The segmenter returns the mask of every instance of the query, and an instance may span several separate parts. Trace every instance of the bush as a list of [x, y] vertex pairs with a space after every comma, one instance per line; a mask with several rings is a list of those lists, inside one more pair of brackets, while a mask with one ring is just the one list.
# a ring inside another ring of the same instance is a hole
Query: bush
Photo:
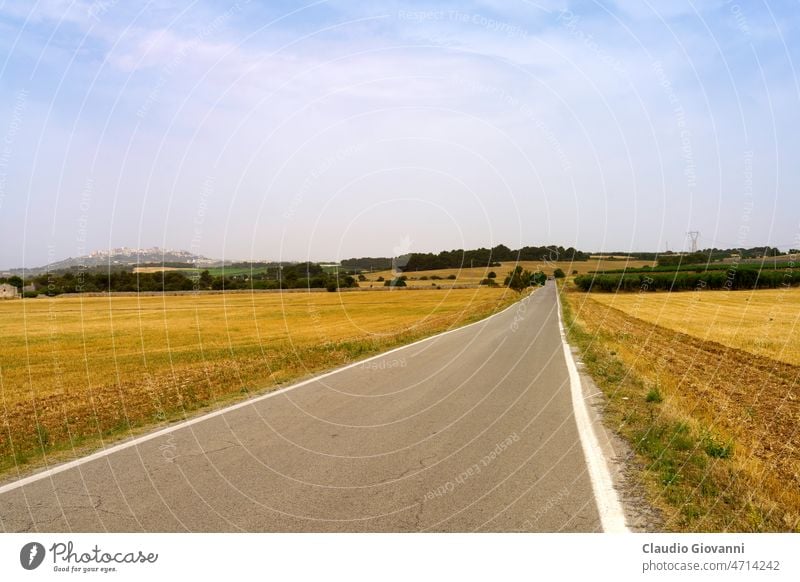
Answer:
[[456, 280], [457, 278], [458, 277], [454, 274], [450, 274], [452, 275], [448, 275], [447, 278], [449, 280]]
[[530, 281], [531, 285], [536, 285], [541, 286], [546, 284], [547, 277], [542, 271], [537, 271], [531, 274]]
[[331, 282], [326, 285], [327, 292], [336, 292], [338, 288], [337, 284], [335, 282]]
[[35, 298], [39, 296], [38, 292], [34, 291], [26, 291], [22, 294], [24, 298]]
[[564, 272], [561, 268], [556, 268], [553, 273], [554, 278], [563, 278], [566, 276]]
[[367, 280], [366, 276], [362, 275], [364, 274], [359, 274], [358, 277], [358, 281], [362, 282]]
[[380, 276], [375, 280], [378, 282], [383, 282], [385, 280], [384, 277]]
[[395, 278], [397, 279], [387, 280], [384, 282], [384, 286], [397, 287], [407, 287], [407, 285], [406, 281], [402, 278]]
[[497, 276], [496, 272], [492, 271], [488, 273], [487, 277], [490, 279], [495, 279]]
[[533, 275], [528, 270], [523, 270], [523, 266], [517, 265], [513, 271], [509, 272], [508, 276], [504, 279], [504, 284], [513, 290], [519, 293], [530, 285], [532, 280]]

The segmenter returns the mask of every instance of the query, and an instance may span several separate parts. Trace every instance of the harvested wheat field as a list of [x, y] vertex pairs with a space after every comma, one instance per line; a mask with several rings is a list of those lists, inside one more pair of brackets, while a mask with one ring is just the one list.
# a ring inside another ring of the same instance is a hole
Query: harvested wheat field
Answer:
[[607, 418], [613, 427], [630, 440], [642, 466], [641, 477], [654, 503], [664, 514], [667, 531], [800, 531], [800, 369], [797, 321], [800, 290], [754, 291], [605, 294], [566, 292], [572, 325], [571, 337], [580, 346], [588, 369], [608, 398]]
[[593, 300], [616, 308], [642, 320], [705, 340], [714, 342], [780, 361], [800, 366], [800, 288], [783, 288], [748, 291], [703, 291], [693, 292], [632, 294], [628, 293], [610, 294], [597, 293], [592, 296]]
[[488, 316], [515, 301], [516, 294], [500, 288], [441, 291], [399, 290], [390, 292], [207, 294], [177, 296], [71, 297], [0, 302], [4, 346], [0, 354], [0, 393], [2, 397], [3, 428], [0, 434], [0, 469], [7, 471], [22, 463], [77, 446], [99, 444], [99, 438], [125, 436], [130, 429], [183, 417], [189, 411], [273, 388], [306, 375], [353, 361], [395, 346]]
[[[544, 272], [549, 275], [557, 268], [562, 269], [567, 276], [571, 275], [575, 271], [579, 274], [584, 274], [596, 270], [634, 268], [638, 268], [652, 264], [652, 262], [635, 260], [613, 260], [592, 258], [586, 261], [560, 261], [556, 262], [546, 261], [532, 261], [504, 262], [498, 267], [469, 267], [469, 264], [462, 268], [443, 269], [420, 271], [410, 271], [403, 274], [408, 277], [407, 285], [414, 287], [448, 286], [453, 284], [460, 285], [468, 284], [477, 285], [493, 271], [497, 276], [496, 281], [502, 285], [504, 278], [518, 264], [527, 270]], [[391, 270], [369, 273], [363, 273], [369, 280], [361, 285], [378, 284], [376, 280], [381, 276], [384, 280], [392, 279], [394, 275]], [[450, 276], [456, 276], [455, 280], [446, 278]], [[440, 278], [431, 280], [431, 276]]]

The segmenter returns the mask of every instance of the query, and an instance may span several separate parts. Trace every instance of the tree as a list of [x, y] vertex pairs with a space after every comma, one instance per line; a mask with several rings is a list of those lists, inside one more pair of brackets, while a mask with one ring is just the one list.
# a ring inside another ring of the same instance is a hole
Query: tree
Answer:
[[535, 285], [540, 286], [545, 285], [547, 278], [544, 272], [536, 271], [531, 274], [530, 281], [531, 285]]
[[553, 273], [554, 278], [563, 278], [566, 276], [564, 272], [561, 268], [556, 268]]
[[520, 293], [530, 285], [532, 275], [529, 271], [525, 270], [519, 265], [517, 265], [514, 270], [509, 273], [504, 282], [506, 286], [519, 293]]
[[362, 275], [364, 274], [359, 274], [358, 277], [358, 281], [362, 282], [367, 280], [366, 276]]
[[18, 276], [14, 275], [14, 276], [9, 277], [7, 283], [15, 287], [20, 288], [23, 286], [23, 280]]
[[339, 289], [338, 288], [337, 284], [334, 282], [329, 282], [326, 287], [327, 291], [330, 292], [335, 292]]
[[208, 270], [204, 270], [200, 275], [198, 281], [200, 287], [204, 289], [210, 289], [213, 282], [213, 278]]
[[487, 278], [491, 279], [495, 279], [497, 276], [496, 272], [492, 271], [488, 273]]

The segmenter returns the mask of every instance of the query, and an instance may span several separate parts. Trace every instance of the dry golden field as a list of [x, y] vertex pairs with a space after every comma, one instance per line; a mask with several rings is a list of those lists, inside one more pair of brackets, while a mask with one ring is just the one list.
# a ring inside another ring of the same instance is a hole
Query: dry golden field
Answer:
[[742, 291], [716, 291], [634, 294], [628, 293], [612, 294], [596, 293], [591, 296], [592, 300], [611, 306], [640, 319], [676, 331], [688, 334], [703, 340], [715, 342], [769, 358], [795, 365], [800, 365], [800, 289], [795, 288], [757, 290], [752, 292]]
[[652, 502], [662, 513], [665, 529], [680, 531], [800, 531], [800, 378], [798, 314], [800, 310], [800, 289], [779, 290], [604, 294], [568, 290], [564, 295], [571, 340], [579, 346], [588, 370], [607, 396], [606, 420], [633, 444], [641, 469], [640, 478]]
[[[561, 268], [569, 277], [575, 270], [579, 275], [590, 271], [608, 269], [637, 268], [653, 264], [649, 261], [592, 259], [587, 261], [565, 262], [526, 261], [501, 263], [501, 267], [482, 267], [454, 269], [444, 269], [403, 273], [409, 277], [406, 285], [414, 287], [429, 287], [438, 285], [443, 287], [455, 284], [460, 285], [468, 284], [477, 285], [492, 271], [496, 272], [498, 284], [502, 284], [505, 277], [517, 264], [530, 271], [542, 271], [549, 275], [557, 268]], [[393, 275], [391, 270], [369, 273], [364, 273], [368, 281], [362, 282], [360, 286], [379, 285], [383, 283], [376, 282], [377, 278], [391, 279]], [[440, 276], [441, 280], [430, 280], [430, 276]], [[445, 279], [450, 275], [456, 275], [456, 280]], [[424, 275], [428, 280], [419, 280]]]
[[182, 417], [188, 411], [268, 389], [309, 374], [347, 363], [395, 346], [487, 316], [513, 302], [518, 296], [504, 289], [481, 288], [464, 290], [411, 290], [335, 293], [268, 293], [206, 294], [175, 296], [71, 297], [0, 302], [0, 319], [3, 323], [3, 347], [0, 351], [0, 390], [4, 425], [0, 431], [0, 470], [11, 470], [15, 465], [78, 445], [98, 443], [100, 437], [126, 435], [129, 429]]

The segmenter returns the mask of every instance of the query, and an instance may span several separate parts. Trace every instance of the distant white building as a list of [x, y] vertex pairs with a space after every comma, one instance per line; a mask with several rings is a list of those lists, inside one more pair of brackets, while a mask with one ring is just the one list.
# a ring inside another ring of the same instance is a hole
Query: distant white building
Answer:
[[19, 293], [18, 288], [14, 286], [9, 284], [0, 284], [0, 299], [11, 299], [19, 297]]

